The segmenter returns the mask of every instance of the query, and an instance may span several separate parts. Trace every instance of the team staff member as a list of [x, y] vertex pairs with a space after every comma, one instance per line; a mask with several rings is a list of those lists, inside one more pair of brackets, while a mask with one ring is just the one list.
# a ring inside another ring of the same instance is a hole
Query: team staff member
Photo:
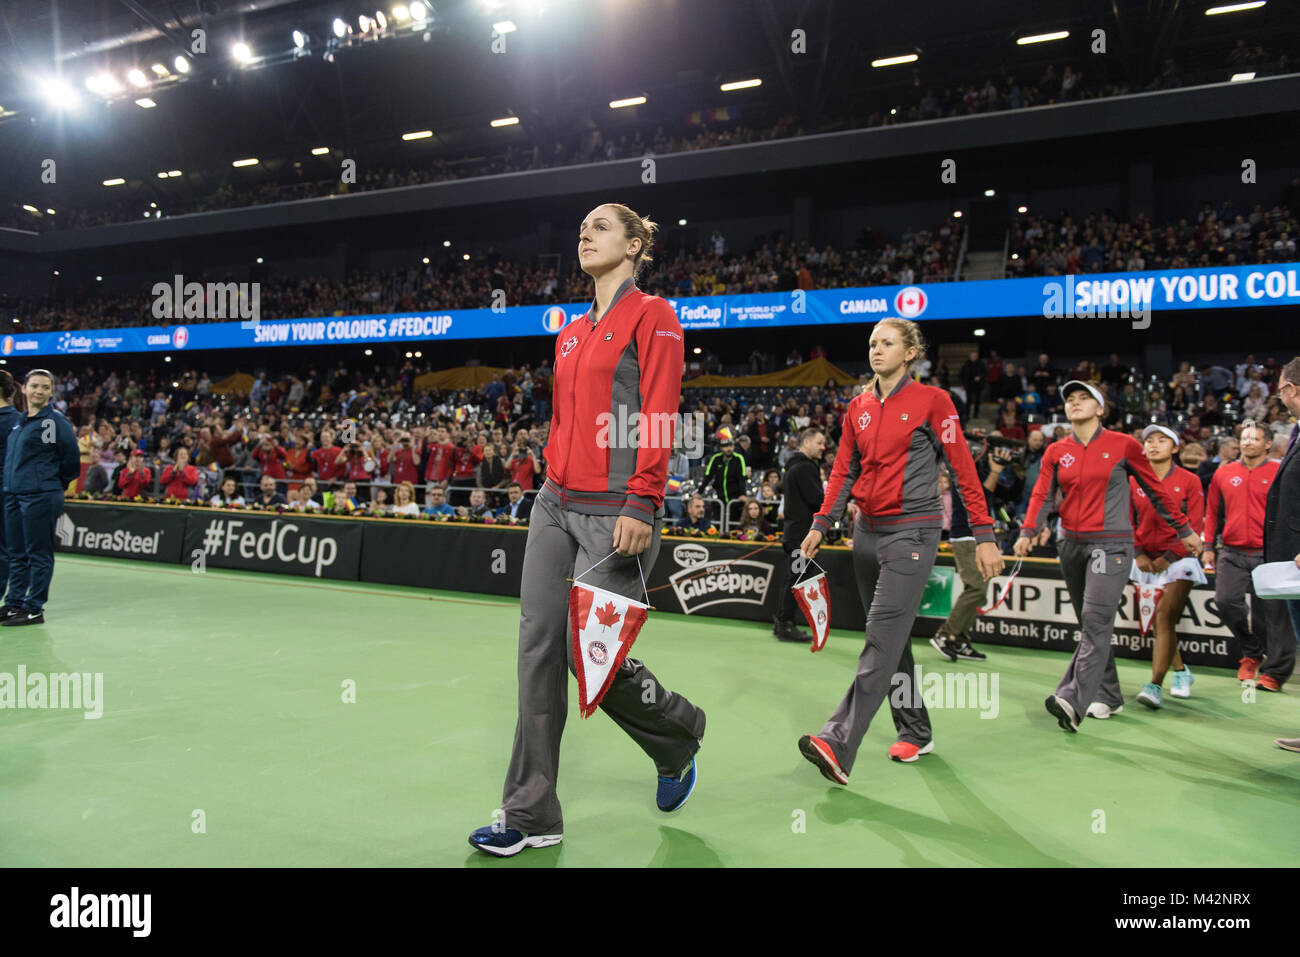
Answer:
[[[842, 419], [841, 441], [822, 504], [800, 549], [812, 559], [831, 525], [841, 518], [851, 498], [859, 514], [852, 538], [856, 579], [866, 615], [866, 644], [859, 660], [857, 676], [837, 709], [818, 734], [799, 739], [800, 752], [832, 782], [846, 784], [864, 733], [887, 695], [899, 739], [889, 750], [890, 759], [909, 763], [934, 749], [928, 715], [913, 682], [915, 673], [909, 636], [937, 553], [942, 527], [939, 475], [944, 460], [956, 474], [976, 540], [977, 562], [986, 581], [1003, 568], [975, 466], [951, 399], [944, 390], [915, 382], [910, 374], [912, 364], [924, 359], [924, 345], [916, 323], [891, 317], [876, 324], [870, 339], [870, 362], [875, 375], [869, 388], [851, 400]], [[902, 702], [890, 690], [903, 681]]]
[[1062, 393], [1072, 432], [1047, 447], [1026, 517], [1014, 549], [1017, 556], [1027, 556], [1047, 514], [1044, 505], [1063, 492], [1059, 508], [1062, 537], [1058, 547], [1061, 568], [1080, 624], [1080, 641], [1056, 690], [1044, 703], [1065, 731], [1074, 733], [1091, 703], [1100, 702], [1113, 712], [1123, 705], [1111, 644], [1114, 620], [1133, 566], [1134, 539], [1128, 478], [1132, 477], [1149, 498], [1161, 520], [1174, 529], [1184, 546], [1194, 555], [1201, 553], [1201, 540], [1150, 467], [1138, 442], [1129, 435], [1104, 429], [1101, 424], [1106, 404], [1098, 389], [1074, 379], [1063, 386]]
[[[24, 417], [25, 407], [21, 390], [9, 372], [0, 369], [0, 463], [3, 462], [5, 447], [12, 430], [18, 426]], [[10, 564], [9, 552], [4, 534], [3, 511], [3, 502], [6, 497], [3, 490], [3, 471], [0, 467], [0, 582], [7, 582]], [[0, 607], [0, 622], [21, 613], [22, 609], [6, 604]]]
[[[1199, 562], [1193, 558], [1164, 521], [1134, 479], [1129, 480], [1135, 532], [1135, 567], [1138, 572], [1158, 576], [1163, 593], [1154, 611], [1154, 642], [1151, 680], [1137, 695], [1138, 702], [1153, 709], [1162, 707], [1162, 685], [1167, 671], [1173, 667], [1171, 694], [1176, 697], [1189, 698], [1193, 676], [1182, 660], [1178, 646], [1177, 625], [1194, 584], [1204, 584], [1206, 579]], [[1202, 527], [1204, 520], [1204, 500], [1199, 476], [1173, 463], [1181, 439], [1173, 429], [1153, 424], [1143, 430], [1144, 452], [1155, 474], [1180, 511], [1188, 518], [1193, 529]], [[1090, 704], [1089, 716], [1108, 719], [1111, 711], [1102, 701]]]
[[[1237, 679], [1255, 682], [1257, 688], [1277, 692], [1293, 670], [1296, 644], [1284, 602], [1260, 599], [1255, 593], [1251, 571], [1264, 561], [1264, 529], [1267, 498], [1280, 466], [1268, 457], [1273, 439], [1253, 421], [1242, 428], [1240, 456], [1237, 460], [1220, 465], [1210, 482], [1205, 529], [1206, 550], [1203, 561], [1216, 572], [1215, 596], [1224, 625], [1233, 633], [1242, 651]], [[1252, 601], [1252, 613], [1247, 623], [1247, 595]], [[1221, 534], [1223, 546], [1217, 553], [1214, 549]]]
[[138, 449], [131, 449], [126, 467], [120, 470], [116, 484], [122, 497], [128, 499], [132, 499], [138, 496], [143, 496], [150, 491], [152, 480], [152, 470], [145, 466], [144, 452]]
[[[556, 790], [561, 737], [567, 713], [568, 669], [572, 672], [568, 577], [638, 599], [643, 597], [641, 572], [653, 567], [659, 549], [669, 448], [654, 448], [656, 430], [639, 429], [640, 447], [611, 446], [607, 421], [625, 421], [643, 412], [650, 418], [677, 414], [684, 354], [683, 332], [672, 308], [664, 299], [642, 293], [635, 285], [636, 272], [648, 263], [656, 225], [624, 206], [609, 203], [591, 210], [580, 227], [578, 259], [596, 285], [590, 312], [560, 330], [555, 351], [553, 416], [546, 450], [547, 478], [533, 505], [522, 572], [518, 667], [519, 709], [514, 745], [501, 802], [504, 820], [472, 832], [469, 841], [475, 848], [503, 857], [562, 841], [562, 813]], [[680, 694], [667, 692], [641, 661], [626, 657], [599, 706], [652, 758], [659, 776], [656, 804], [667, 813], [684, 805], [696, 785], [696, 755], [705, 729], [705, 713]]]
[[[820, 476], [820, 461], [826, 445], [826, 437], [819, 426], [809, 426], [801, 431], [798, 451], [793, 454], [788, 461], [782, 486], [784, 493], [784, 517], [782, 540], [782, 552], [787, 556], [793, 556], [810, 530], [814, 513], [820, 508], [825, 493]], [[774, 620], [774, 634], [781, 640], [811, 644], [812, 636], [798, 628], [796, 623], [797, 605], [791, 586], [793, 582], [792, 577], [780, 591], [781, 599], [778, 612]]]
[[[1293, 427], [1276, 475], [1268, 492], [1265, 523], [1264, 550], [1266, 563], [1292, 561], [1300, 567], [1300, 440], [1300, 424]], [[1300, 420], [1300, 357], [1294, 357], [1281, 369], [1277, 394], [1292, 417]], [[1286, 600], [1285, 603], [1296, 639], [1300, 642], [1300, 600]], [[1289, 751], [1300, 752], [1300, 738], [1275, 738], [1275, 744]]]
[[69, 421], [49, 404], [53, 394], [53, 377], [48, 371], [37, 369], [28, 373], [23, 389], [28, 411], [8, 435], [3, 473], [5, 536], [10, 559], [5, 605], [20, 611], [3, 621], [4, 627], [44, 623], [43, 608], [47, 600], [54, 567], [55, 526], [63, 506], [64, 490], [81, 472], [76, 435]]

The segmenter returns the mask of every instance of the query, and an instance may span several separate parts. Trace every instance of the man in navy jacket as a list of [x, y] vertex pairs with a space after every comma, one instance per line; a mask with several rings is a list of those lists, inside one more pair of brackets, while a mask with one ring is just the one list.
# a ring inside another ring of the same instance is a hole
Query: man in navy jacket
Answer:
[[[1263, 542], [1265, 563], [1293, 561], [1300, 566], [1300, 424], [1292, 429], [1283, 458], [1267, 495]], [[1293, 417], [1300, 418], [1300, 356], [1285, 364], [1281, 372], [1277, 394]], [[1296, 636], [1300, 641], [1300, 600], [1287, 600], [1287, 606]], [[1274, 739], [1277, 745], [1287, 750], [1300, 752], [1300, 737]]]
[[5, 538], [11, 559], [1, 624], [8, 626], [44, 623], [43, 610], [53, 572], [56, 523], [63, 509], [64, 490], [80, 473], [80, 457], [75, 433], [69, 421], [50, 404], [53, 393], [53, 376], [40, 369], [29, 372], [24, 384], [28, 413], [10, 432], [6, 447], [3, 473]]

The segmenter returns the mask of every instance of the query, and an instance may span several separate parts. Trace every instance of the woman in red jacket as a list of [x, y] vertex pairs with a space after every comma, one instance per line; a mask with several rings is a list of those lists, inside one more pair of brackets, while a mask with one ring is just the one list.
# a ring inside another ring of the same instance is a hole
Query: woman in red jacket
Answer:
[[[591, 210], [579, 229], [578, 261], [595, 283], [591, 310], [560, 329], [555, 346], [553, 411], [545, 453], [548, 475], [531, 511], [521, 579], [518, 669], [518, 721], [501, 804], [503, 819], [470, 834], [470, 846], [497, 856], [511, 856], [528, 847], [545, 847], [562, 841], [562, 812], [556, 789], [561, 738], [567, 712], [568, 671], [574, 671], [569, 614], [571, 578], [637, 600], [644, 598], [642, 572], [654, 567], [664, 512], [663, 497], [674, 430], [657, 427], [677, 418], [684, 356], [683, 330], [670, 303], [637, 290], [634, 276], [648, 262], [656, 225], [621, 204], [606, 204]], [[679, 693], [668, 693], [640, 660], [627, 657], [617, 671], [599, 706], [654, 762], [658, 775], [656, 805], [665, 813], [681, 809], [697, 781], [695, 756], [705, 729], [705, 713]], [[636, 422], [634, 443], [624, 424]]]
[[[1193, 677], [1181, 659], [1176, 628], [1193, 585], [1207, 583], [1199, 561], [1192, 557], [1167, 524], [1161, 520], [1150, 500], [1134, 479], [1129, 478], [1135, 530], [1135, 558], [1132, 578], [1139, 585], [1154, 585], [1164, 590], [1154, 610], [1155, 636], [1152, 665], [1152, 678], [1137, 696], [1139, 702], [1152, 709], [1162, 708], [1162, 685], [1167, 671], [1174, 665], [1171, 693], [1176, 697], [1188, 698]], [[1154, 473], [1179, 509], [1186, 515], [1193, 529], [1201, 529], [1204, 521], [1204, 498], [1199, 478], [1193, 473], [1174, 464], [1173, 457], [1180, 443], [1177, 433], [1167, 427], [1153, 424], [1143, 430], [1144, 451]], [[1109, 717], [1108, 709], [1100, 702], [1088, 707], [1091, 717]]]
[[163, 487], [165, 496], [183, 501], [189, 501], [193, 489], [199, 479], [198, 468], [189, 464], [189, 449], [182, 445], [177, 448], [175, 455], [175, 464], [165, 467], [160, 477], [160, 483]]
[[804, 556], [813, 558], [829, 528], [842, 517], [851, 499], [859, 512], [852, 533], [855, 573], [866, 616], [866, 646], [860, 658], [857, 675], [837, 710], [818, 733], [800, 738], [800, 752], [832, 782], [846, 784], [861, 740], [880, 705], [888, 695], [899, 740], [888, 750], [891, 759], [909, 763], [934, 749], [928, 715], [914, 682], [910, 634], [938, 550], [943, 518], [939, 487], [943, 459], [954, 469], [977, 543], [976, 559], [986, 582], [1003, 568], [980, 481], [955, 408], [946, 391], [913, 381], [909, 367], [924, 358], [924, 345], [916, 323], [891, 317], [876, 324], [870, 339], [870, 362], [875, 375], [870, 386], [851, 401], [842, 419], [841, 440], [821, 508], [800, 548]]
[[1047, 447], [1015, 550], [1017, 556], [1028, 556], [1036, 536], [1047, 527], [1045, 503], [1062, 493], [1059, 507], [1062, 535], [1058, 548], [1061, 568], [1081, 627], [1079, 643], [1055, 692], [1044, 703], [1062, 729], [1074, 734], [1092, 703], [1100, 701], [1110, 715], [1123, 705], [1111, 644], [1114, 622], [1133, 565], [1134, 534], [1131, 522], [1130, 477], [1135, 479], [1163, 522], [1170, 526], [1191, 554], [1200, 555], [1201, 540], [1151, 468], [1138, 442], [1129, 435], [1104, 429], [1100, 423], [1106, 407], [1101, 393], [1088, 383], [1072, 379], [1061, 390], [1072, 432]]

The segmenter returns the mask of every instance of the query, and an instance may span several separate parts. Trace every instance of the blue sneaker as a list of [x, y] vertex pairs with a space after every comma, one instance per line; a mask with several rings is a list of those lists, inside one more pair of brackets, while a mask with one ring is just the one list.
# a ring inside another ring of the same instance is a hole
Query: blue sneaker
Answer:
[[656, 799], [658, 808], [665, 813], [671, 813], [680, 810], [685, 804], [693, 792], [697, 779], [696, 763], [693, 756], [690, 763], [677, 778], [659, 776]]
[[1161, 686], [1151, 683], [1146, 683], [1142, 690], [1137, 696], [1138, 701], [1153, 710], [1159, 709], [1163, 707]]
[[528, 847], [546, 847], [562, 842], [562, 834], [546, 835], [526, 835], [520, 831], [510, 828], [501, 828], [497, 824], [476, 829], [468, 839], [471, 846], [479, 850], [496, 856], [505, 857], [513, 856]]
[[1173, 697], [1185, 699], [1190, 698], [1190, 686], [1195, 681], [1194, 677], [1188, 668], [1184, 666], [1183, 670], [1171, 672], [1171, 678], [1172, 682], [1171, 693]]

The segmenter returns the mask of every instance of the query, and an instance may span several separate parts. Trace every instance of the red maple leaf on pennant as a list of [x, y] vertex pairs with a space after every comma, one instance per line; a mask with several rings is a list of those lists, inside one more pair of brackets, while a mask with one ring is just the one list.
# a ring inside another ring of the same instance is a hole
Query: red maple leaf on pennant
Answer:
[[814, 602], [818, 600], [819, 596], [819, 584], [813, 584], [809, 589], [807, 595], [809, 601]]
[[615, 611], [615, 607], [612, 602], [608, 602], [605, 606], [595, 608], [595, 614], [599, 622], [606, 627], [610, 627], [620, 620], [621, 615]]

